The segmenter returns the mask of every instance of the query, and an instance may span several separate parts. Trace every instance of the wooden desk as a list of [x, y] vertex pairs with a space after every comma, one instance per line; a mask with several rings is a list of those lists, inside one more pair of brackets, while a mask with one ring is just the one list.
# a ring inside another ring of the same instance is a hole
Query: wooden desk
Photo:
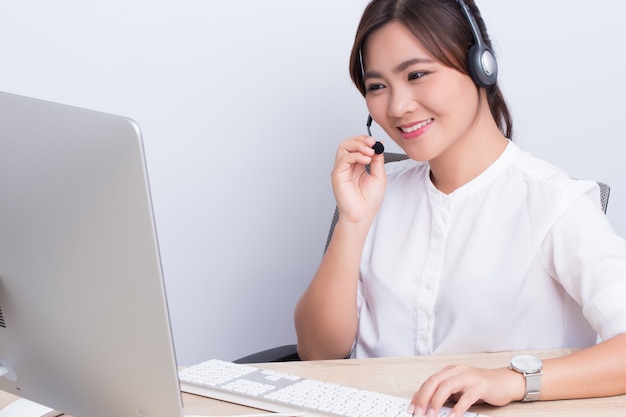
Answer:
[[[462, 355], [442, 355], [422, 357], [365, 359], [300, 362], [268, 363], [256, 365], [263, 368], [277, 370], [306, 377], [409, 398], [428, 376], [449, 364], [463, 364], [488, 368], [506, 366], [513, 355], [521, 352], [502, 352], [498, 353]], [[593, 399], [524, 403], [512, 403], [504, 407], [493, 407], [485, 405], [475, 406], [471, 410], [493, 417], [508, 416], [522, 417], [527, 416], [556, 417], [587, 417], [592, 416], [609, 417], [626, 415], [626, 395], [613, 397]], [[257, 410], [189, 394], [183, 394], [186, 415], [222, 415], [226, 416], [258, 412]], [[533, 351], [532, 353], [544, 359], [565, 354], [568, 350]], [[13, 396], [0, 391], [0, 408], [14, 400]]]
[[[507, 366], [512, 356], [520, 352], [501, 352], [497, 353], [461, 355], [442, 355], [421, 357], [336, 360], [330, 361], [295, 362], [258, 364], [259, 367], [276, 370], [301, 376], [409, 398], [427, 377], [449, 364], [463, 364], [487, 368]], [[626, 416], [626, 395], [614, 397], [574, 400], [525, 403], [512, 403], [504, 407], [494, 407], [485, 405], [475, 406], [471, 410], [493, 417], [507, 416], [512, 417], [534, 416], [549, 417], [591, 417]], [[251, 409], [211, 400], [212, 405], [207, 404], [207, 399], [185, 394], [184, 400], [187, 414], [211, 413], [215, 414], [234, 415], [252, 411]], [[544, 359], [567, 354], [569, 350], [552, 350], [548, 351], [536, 351], [532, 353]]]

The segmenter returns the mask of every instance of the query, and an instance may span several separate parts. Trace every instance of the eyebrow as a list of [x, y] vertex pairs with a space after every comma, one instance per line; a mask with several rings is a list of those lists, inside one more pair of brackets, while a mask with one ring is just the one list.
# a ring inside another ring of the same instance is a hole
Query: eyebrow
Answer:
[[[396, 66], [391, 72], [397, 73], [395, 74], [400, 73], [404, 71], [411, 66], [416, 64], [429, 63], [433, 63], [434, 61], [430, 59], [426, 58], [415, 58], [403, 62]], [[378, 72], [374, 71], [366, 71], [363, 75], [363, 82], [370, 78], [382, 78], [382, 74]]]

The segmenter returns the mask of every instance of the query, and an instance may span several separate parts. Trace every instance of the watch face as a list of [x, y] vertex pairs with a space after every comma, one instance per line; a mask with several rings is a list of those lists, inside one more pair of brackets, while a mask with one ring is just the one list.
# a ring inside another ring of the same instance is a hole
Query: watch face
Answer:
[[528, 355], [521, 355], [513, 357], [511, 361], [511, 365], [516, 369], [522, 372], [531, 373], [536, 372], [542, 369], [542, 361], [538, 358], [534, 356]]

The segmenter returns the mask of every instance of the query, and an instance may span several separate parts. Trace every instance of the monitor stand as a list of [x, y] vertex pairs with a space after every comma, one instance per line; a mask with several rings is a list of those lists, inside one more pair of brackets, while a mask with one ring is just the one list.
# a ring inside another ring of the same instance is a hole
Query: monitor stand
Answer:
[[50, 408], [26, 399], [20, 398], [9, 404], [0, 410], [0, 417], [55, 417], [63, 415], [64, 413], [54, 410]]

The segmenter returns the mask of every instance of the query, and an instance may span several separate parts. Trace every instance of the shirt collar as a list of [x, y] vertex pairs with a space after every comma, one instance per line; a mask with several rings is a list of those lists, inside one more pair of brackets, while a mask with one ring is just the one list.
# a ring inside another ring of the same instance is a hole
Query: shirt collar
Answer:
[[521, 155], [522, 150], [510, 140], [504, 151], [489, 167], [475, 178], [470, 181], [449, 194], [445, 194], [436, 188], [431, 179], [429, 170], [428, 175], [425, 175], [426, 189], [428, 190], [429, 196], [437, 201], [461, 201], [489, 184], [498, 177]]

